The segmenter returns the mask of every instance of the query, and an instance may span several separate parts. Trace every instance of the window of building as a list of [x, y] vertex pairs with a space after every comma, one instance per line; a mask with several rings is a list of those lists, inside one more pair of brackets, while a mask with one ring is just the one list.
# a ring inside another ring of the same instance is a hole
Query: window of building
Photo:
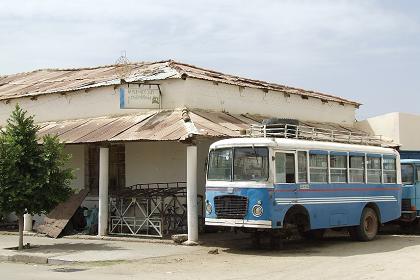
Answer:
[[337, 155], [331, 154], [330, 157], [330, 173], [331, 183], [346, 183], [347, 181], [347, 155]]
[[350, 155], [349, 158], [349, 172], [350, 178], [349, 182], [352, 183], [364, 183], [365, 181], [365, 157], [363, 156], [358, 156]]
[[125, 171], [125, 145], [112, 145], [109, 149], [109, 188], [111, 193], [115, 191], [120, 190], [125, 187], [126, 182]]
[[383, 169], [384, 179], [384, 183], [396, 183], [397, 174], [396, 169], [396, 159], [394, 158], [388, 157], [384, 157], [383, 160]]
[[303, 151], [299, 151], [298, 154], [298, 182], [301, 183], [306, 183], [308, 182], [307, 163], [307, 152]]
[[[114, 193], [121, 189], [125, 187], [125, 145], [113, 145], [109, 147], [109, 178], [108, 187], [109, 193]], [[97, 195], [99, 192], [99, 151], [100, 147], [96, 145], [89, 145], [87, 155], [87, 180], [91, 195]]]
[[368, 155], [367, 160], [367, 182], [370, 183], [381, 183], [382, 172], [381, 167], [381, 158], [379, 157], [369, 157]]
[[98, 194], [99, 186], [99, 146], [93, 145], [89, 145], [88, 147], [87, 158], [87, 181], [91, 195], [96, 195]]
[[279, 152], [275, 154], [275, 159], [276, 179], [276, 183], [295, 183], [295, 154], [293, 153], [283, 153]]
[[310, 154], [310, 182], [313, 183], [327, 183], [328, 181], [328, 156], [325, 154]]

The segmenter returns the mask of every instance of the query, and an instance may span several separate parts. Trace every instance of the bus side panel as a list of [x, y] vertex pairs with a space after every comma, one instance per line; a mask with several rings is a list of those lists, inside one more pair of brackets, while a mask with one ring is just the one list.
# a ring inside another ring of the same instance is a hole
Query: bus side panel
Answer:
[[396, 184], [383, 185], [377, 184], [303, 184], [303, 187], [298, 185], [276, 185], [275, 194], [275, 199], [276, 205], [274, 209], [279, 211], [282, 215], [283, 219], [289, 209], [294, 205], [300, 205], [306, 208], [309, 214], [311, 226], [311, 229], [328, 228], [359, 225], [362, 212], [365, 206], [370, 202], [375, 203], [380, 211], [381, 223], [390, 221], [399, 218], [401, 214], [401, 190], [400, 185]]
[[274, 184], [273, 197], [272, 219], [273, 223], [273, 228], [282, 228], [284, 225], [284, 220], [288, 210], [294, 205], [293, 202], [296, 198], [296, 191], [299, 186], [298, 184]]

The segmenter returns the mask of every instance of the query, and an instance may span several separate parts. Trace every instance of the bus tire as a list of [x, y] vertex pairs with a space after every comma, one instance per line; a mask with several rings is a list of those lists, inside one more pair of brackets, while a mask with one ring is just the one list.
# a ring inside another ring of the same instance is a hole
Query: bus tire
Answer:
[[376, 236], [378, 232], [379, 226], [379, 222], [377, 213], [373, 209], [369, 207], [365, 207], [362, 212], [360, 220], [360, 224], [358, 226], [352, 227], [349, 230], [350, 235], [353, 240], [361, 241], [364, 242], [373, 240]]

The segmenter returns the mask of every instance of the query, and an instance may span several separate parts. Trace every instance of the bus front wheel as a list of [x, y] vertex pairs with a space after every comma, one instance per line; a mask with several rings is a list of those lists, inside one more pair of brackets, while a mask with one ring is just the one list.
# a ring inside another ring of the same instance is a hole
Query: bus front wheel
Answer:
[[353, 227], [349, 229], [350, 236], [355, 240], [362, 241], [369, 241], [373, 240], [376, 236], [378, 232], [379, 226], [379, 222], [378, 217], [376, 213], [372, 208], [368, 207], [366, 207], [363, 211], [361, 216], [360, 223], [358, 226]]

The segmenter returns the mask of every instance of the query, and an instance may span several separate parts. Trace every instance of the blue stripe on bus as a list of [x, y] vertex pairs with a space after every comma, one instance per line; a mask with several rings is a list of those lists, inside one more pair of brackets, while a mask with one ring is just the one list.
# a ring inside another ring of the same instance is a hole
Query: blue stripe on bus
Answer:
[[322, 150], [310, 150], [309, 153], [312, 154], [324, 155], [328, 155], [328, 151]]
[[383, 156], [380, 154], [367, 154], [367, 157], [376, 158], [380, 158]]
[[349, 152], [349, 155], [352, 156], [363, 156], [364, 158], [365, 154], [366, 153], [354, 152]]
[[383, 158], [386, 159], [396, 159], [396, 156], [394, 155], [384, 155]]
[[331, 150], [330, 155], [341, 156], [347, 156], [348, 153], [346, 152], [340, 152], [332, 151]]

